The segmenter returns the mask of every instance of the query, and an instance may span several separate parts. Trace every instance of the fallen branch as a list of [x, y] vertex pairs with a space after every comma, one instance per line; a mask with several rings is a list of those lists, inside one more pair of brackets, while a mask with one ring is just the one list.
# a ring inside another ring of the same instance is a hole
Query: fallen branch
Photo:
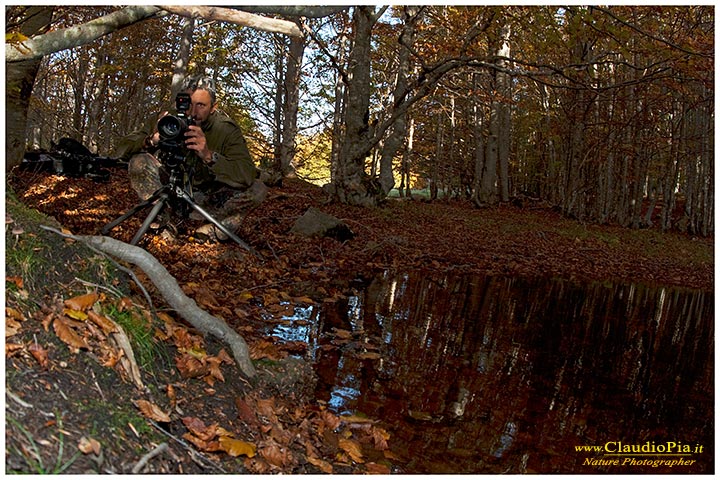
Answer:
[[218, 472], [223, 474], [227, 473], [222, 467], [196, 450], [186, 442], [180, 438], [177, 437], [163, 428], [156, 422], [153, 420], [149, 419], [149, 421], [156, 429], [182, 446], [186, 449], [191, 459], [199, 466], [204, 469], [213, 468]]
[[228, 344], [232, 351], [235, 360], [242, 374], [251, 379], [255, 377], [256, 372], [251, 360], [248, 347], [242, 336], [233, 330], [225, 321], [211, 315], [197, 306], [196, 302], [183, 293], [174, 277], [149, 253], [143, 249], [109, 237], [99, 236], [78, 236], [66, 234], [50, 227], [41, 227], [65, 237], [81, 241], [103, 252], [135, 265], [143, 270], [160, 292], [169, 305], [194, 327], [204, 334], [209, 334]]
[[151, 451], [144, 455], [132, 469], [132, 473], [136, 474], [140, 472], [150, 460], [164, 452], [168, 450], [168, 445], [165, 441]]

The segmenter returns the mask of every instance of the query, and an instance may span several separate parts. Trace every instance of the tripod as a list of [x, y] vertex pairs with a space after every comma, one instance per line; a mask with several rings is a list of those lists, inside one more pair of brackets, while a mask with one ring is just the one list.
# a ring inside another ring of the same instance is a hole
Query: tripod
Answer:
[[[262, 258], [256, 251], [196, 203], [183, 187], [184, 172], [177, 168], [171, 170], [169, 182], [153, 193], [149, 198], [133, 207], [122, 215], [106, 225], [100, 232], [106, 236], [111, 230], [126, 220], [144, 209], [151, 208], [149, 213], [130, 243], [135, 246], [145, 234], [152, 223], [165, 206], [169, 204], [172, 209], [177, 209], [186, 214], [188, 206], [195, 210], [222, 232], [242, 247], [254, 254], [257, 258]], [[179, 202], [184, 200], [185, 204]]]

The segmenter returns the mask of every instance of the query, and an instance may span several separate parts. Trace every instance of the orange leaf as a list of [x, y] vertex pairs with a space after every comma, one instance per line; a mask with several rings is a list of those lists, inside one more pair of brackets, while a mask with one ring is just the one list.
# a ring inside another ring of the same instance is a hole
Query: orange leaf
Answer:
[[135, 403], [138, 408], [145, 417], [156, 421], [165, 423], [170, 422], [170, 418], [168, 414], [163, 411], [158, 406], [153, 403], [143, 399], [135, 401]]
[[128, 297], [123, 297], [118, 303], [118, 310], [121, 312], [125, 311], [133, 307], [133, 303], [131, 299]]
[[225, 350], [226, 349], [221, 349], [217, 356], [221, 361], [226, 363], [232, 365], [235, 363], [233, 359]]
[[196, 436], [189, 432], [185, 432], [182, 437], [195, 445], [198, 449], [210, 452], [216, 451], [220, 450], [220, 446], [218, 441], [212, 440], [207, 441], [200, 438]]
[[219, 439], [221, 449], [234, 457], [244, 455], [250, 458], [255, 457], [257, 449], [255, 445], [251, 443], [235, 439], [225, 436], [221, 436]]
[[79, 442], [78, 448], [82, 453], [86, 454], [93, 453], [96, 455], [100, 454], [101, 447], [100, 443], [96, 440], [92, 438], [82, 437]]
[[88, 310], [88, 318], [93, 322], [100, 327], [105, 335], [118, 331], [117, 326], [114, 321], [103, 315], [98, 314], [91, 310]]
[[385, 430], [381, 428], [377, 427], [373, 427], [372, 432], [372, 436], [375, 447], [378, 450], [387, 450], [389, 447], [387, 442], [390, 438], [390, 434]]
[[323, 472], [327, 474], [333, 474], [333, 469], [332, 465], [328, 462], [324, 460], [312, 457], [307, 457], [307, 460], [313, 465], [319, 468]]
[[208, 370], [207, 366], [205, 365], [196, 358], [188, 354], [184, 354], [175, 358], [177, 368], [183, 378], [195, 378], [207, 374]]
[[182, 420], [184, 424], [192, 434], [205, 441], [211, 440], [217, 436], [218, 428], [217, 424], [206, 426], [203, 421], [195, 417], [184, 417]]
[[6, 282], [10, 282], [15, 284], [19, 289], [23, 288], [24, 283], [22, 278], [18, 276], [6, 276]]
[[326, 410], [320, 411], [320, 416], [324, 424], [332, 431], [336, 430], [341, 424], [341, 419], [337, 416]]
[[16, 309], [11, 307], [7, 307], [5, 308], [6, 312], [6, 318], [10, 318], [19, 321], [24, 321], [25, 319], [23, 313]]
[[6, 338], [11, 337], [18, 333], [21, 329], [21, 324], [12, 318], [6, 317], [6, 321], [5, 336]]
[[22, 351], [24, 347], [24, 345], [20, 344], [6, 343], [5, 344], [5, 352], [7, 357], [10, 357]]
[[276, 467], [282, 468], [286, 465], [291, 464], [293, 459], [292, 454], [289, 450], [275, 443], [263, 447], [260, 451], [260, 453], [267, 462]]
[[43, 348], [38, 343], [32, 343], [28, 348], [28, 350], [32, 355], [38, 362], [42, 367], [46, 367], [48, 362], [48, 350]]
[[[209, 369], [208, 376], [221, 381], [221, 382], [225, 382], [225, 376], [224, 378], [222, 372], [220, 369], [220, 359], [215, 357], [208, 358]], [[213, 386], [212, 382], [210, 385]]]
[[266, 399], [258, 399], [256, 403], [258, 413], [270, 419], [276, 419], [276, 412], [275, 414], [276, 407], [274, 398], [270, 398]]
[[339, 441], [339, 447], [344, 451], [357, 463], [364, 463], [361, 448], [359, 444], [353, 440], [341, 438]]
[[172, 384], [168, 384], [167, 387], [167, 395], [171, 405], [174, 408], [177, 402], [177, 395], [174, 387]]
[[90, 293], [83, 295], [77, 296], [67, 300], [66, 299], [64, 303], [67, 308], [78, 311], [84, 311], [88, 309], [97, 301], [98, 297], [98, 293]]
[[61, 317], [56, 317], [53, 323], [53, 325], [56, 335], [76, 353], [81, 348], [89, 349], [89, 347], [84, 339], [77, 334], [70, 326], [67, 320], [66, 320]]

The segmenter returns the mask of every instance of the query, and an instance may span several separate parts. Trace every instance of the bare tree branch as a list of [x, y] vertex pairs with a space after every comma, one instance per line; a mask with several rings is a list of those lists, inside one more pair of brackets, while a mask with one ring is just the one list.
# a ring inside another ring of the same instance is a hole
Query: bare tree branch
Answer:
[[5, 56], [6, 62], [16, 62], [37, 59], [49, 54], [88, 43], [110, 33], [161, 13], [161, 9], [153, 6], [130, 6], [80, 25], [50, 32], [43, 35], [36, 36], [18, 43], [7, 43], [5, 49]]
[[196, 18], [200, 17], [206, 19], [223, 21], [245, 26], [264, 31], [283, 34], [294, 37], [302, 37], [303, 35], [298, 26], [294, 23], [286, 20], [274, 19], [261, 16], [237, 10], [227, 8], [199, 6], [161, 6], [162, 9], [175, 14], [192, 18]]
[[328, 6], [306, 5], [293, 5], [283, 6], [271, 5], [265, 6], [262, 5], [258, 6], [228, 7], [248, 12], [258, 14], [272, 14], [290, 17], [295, 17], [318, 18], [325, 17], [347, 10], [352, 7], [346, 6]]

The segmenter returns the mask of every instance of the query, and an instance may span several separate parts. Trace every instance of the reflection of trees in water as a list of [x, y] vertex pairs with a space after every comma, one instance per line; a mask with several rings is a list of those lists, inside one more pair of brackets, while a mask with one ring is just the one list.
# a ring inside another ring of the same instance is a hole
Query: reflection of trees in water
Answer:
[[[413, 471], [422, 472], [432, 464], [435, 472], [491, 472], [532, 470], [541, 472], [580, 471], [583, 458], [574, 452], [574, 446], [619, 441], [637, 443], [685, 438], [686, 442], [703, 443], [712, 450], [712, 366], [708, 364], [713, 358], [712, 293], [688, 292], [631, 285], [580, 285], [557, 281], [534, 282], [518, 279], [453, 275], [441, 279], [415, 274], [378, 279], [351, 301], [352, 327], [383, 346], [383, 359], [375, 362], [359, 361], [342, 355], [335, 380], [336, 387], [355, 388], [350, 407], [386, 421], [393, 429], [392, 447], [404, 444], [414, 462]], [[704, 459], [712, 463], [712, 453]]]

